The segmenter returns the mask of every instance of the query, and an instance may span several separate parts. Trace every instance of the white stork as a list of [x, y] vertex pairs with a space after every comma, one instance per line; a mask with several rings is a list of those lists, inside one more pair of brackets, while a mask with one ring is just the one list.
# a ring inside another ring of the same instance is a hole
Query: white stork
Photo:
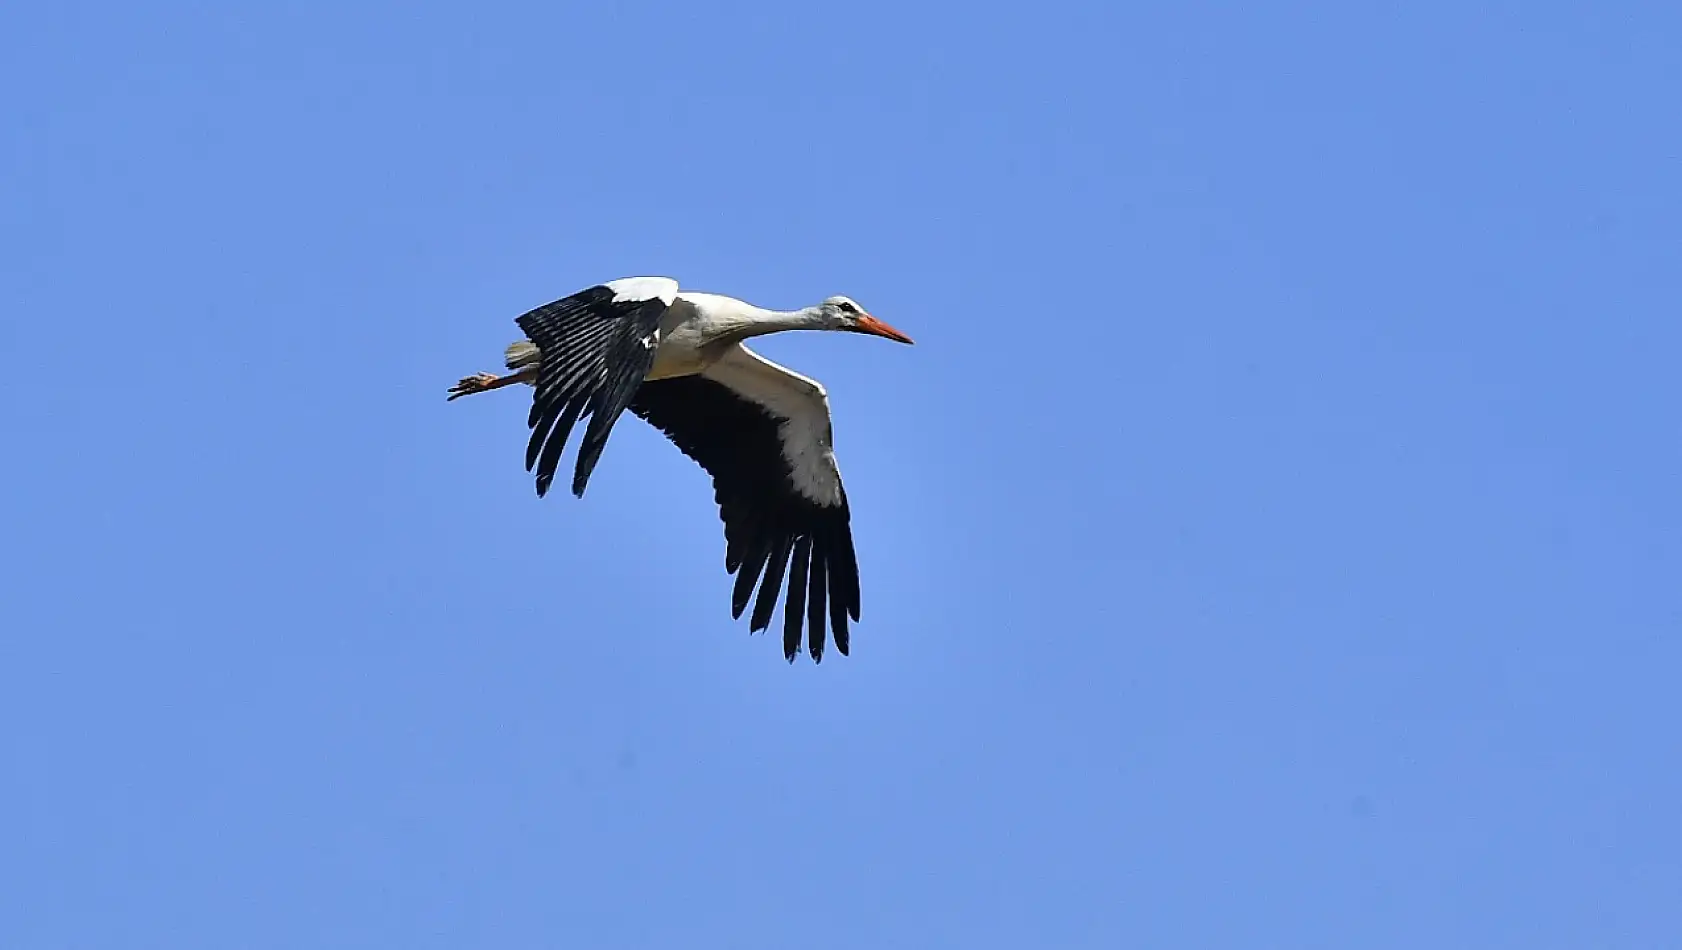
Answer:
[[606, 282], [529, 311], [515, 320], [527, 339], [510, 344], [504, 355], [509, 374], [468, 376], [449, 390], [449, 400], [518, 383], [534, 386], [525, 468], [536, 471], [536, 492], [541, 498], [552, 483], [568, 434], [583, 415], [590, 417], [578, 451], [571, 491], [580, 498], [618, 417], [626, 409], [656, 427], [711, 476], [726, 536], [726, 569], [735, 576], [731, 614], [739, 620], [751, 597], [750, 633], [769, 628], [786, 570], [790, 577], [784, 612], [784, 654], [791, 663], [799, 651], [804, 619], [809, 655], [822, 662], [826, 607], [837, 651], [849, 653], [848, 617], [860, 619], [860, 588], [848, 504], [835, 458], [827, 393], [822, 384], [765, 359], [742, 344], [747, 337], [789, 330], [839, 330], [876, 335], [907, 344], [914, 341], [840, 295], [792, 312], [767, 310], [730, 297], [679, 290], [676, 280], [662, 277], [633, 277]]

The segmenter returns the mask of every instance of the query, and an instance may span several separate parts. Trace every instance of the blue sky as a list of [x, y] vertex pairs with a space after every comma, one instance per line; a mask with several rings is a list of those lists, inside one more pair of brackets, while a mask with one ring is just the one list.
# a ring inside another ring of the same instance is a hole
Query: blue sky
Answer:
[[[1682, 945], [1682, 439], [1682, 323], [1682, 7], [1664, 3], [885, 4], [10, 4], [0, 16], [0, 347], [7, 355], [0, 664], [0, 944], [12, 950], [271, 947], [1672, 948]], [[597, 281], [654, 273], [781, 308], [843, 292], [918, 339], [916, 348], [823, 333], [767, 341], [762, 350], [829, 385], [864, 581], [852, 656], [785, 665], [776, 642], [729, 618], [723, 540], [704, 475], [643, 424], [621, 422], [585, 499], [535, 497], [523, 464], [525, 393], [443, 402], [456, 377], [496, 367], [519, 312]]]

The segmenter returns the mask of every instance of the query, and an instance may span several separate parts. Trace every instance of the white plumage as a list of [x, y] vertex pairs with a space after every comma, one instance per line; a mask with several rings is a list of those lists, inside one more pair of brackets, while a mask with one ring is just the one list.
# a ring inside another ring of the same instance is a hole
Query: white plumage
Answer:
[[628, 277], [600, 284], [530, 311], [516, 320], [527, 337], [505, 349], [506, 377], [483, 374], [465, 378], [450, 390], [450, 399], [519, 383], [534, 386], [526, 469], [536, 473], [538, 495], [544, 496], [557, 470], [560, 455], [575, 423], [588, 418], [575, 463], [572, 492], [581, 497], [618, 415], [627, 409], [660, 430], [711, 475], [727, 541], [726, 568], [736, 576], [731, 607], [736, 618], [753, 602], [750, 631], [768, 628], [786, 572], [789, 586], [784, 605], [784, 653], [791, 662], [799, 650], [803, 620], [811, 658], [822, 660], [825, 616], [839, 652], [848, 653], [847, 619], [859, 619], [858, 574], [847, 501], [834, 453], [828, 398], [823, 385], [752, 352], [743, 343], [748, 337], [789, 330], [835, 330], [870, 334], [909, 344], [913, 341], [842, 296], [794, 311], [767, 310], [724, 295], [684, 291], [669, 277]]

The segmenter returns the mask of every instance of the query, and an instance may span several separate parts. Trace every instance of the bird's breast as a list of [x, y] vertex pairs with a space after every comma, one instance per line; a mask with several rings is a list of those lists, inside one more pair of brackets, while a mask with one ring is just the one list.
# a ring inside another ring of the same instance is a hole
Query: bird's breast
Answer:
[[698, 374], [705, 369], [708, 361], [702, 359], [698, 352], [688, 351], [681, 353], [671, 353], [663, 349], [656, 353], [655, 361], [645, 377], [647, 381]]
[[679, 323], [669, 328], [662, 327], [653, 365], [645, 378], [650, 380], [697, 374], [717, 359], [714, 347], [709, 347], [692, 323]]

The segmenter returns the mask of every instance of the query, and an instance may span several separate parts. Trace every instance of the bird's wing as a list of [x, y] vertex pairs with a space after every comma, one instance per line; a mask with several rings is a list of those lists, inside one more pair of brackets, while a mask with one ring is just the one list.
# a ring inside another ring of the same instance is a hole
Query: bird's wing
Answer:
[[848, 617], [859, 620], [859, 576], [850, 525], [850, 511], [834, 456], [828, 400], [823, 386], [736, 345], [702, 374], [645, 382], [629, 406], [631, 411], [658, 429], [711, 475], [727, 542], [726, 570], [736, 575], [732, 601], [733, 616], [739, 618], [753, 597], [750, 632], [769, 628], [786, 569], [790, 578], [784, 613], [784, 653], [791, 662], [800, 649], [803, 619], [807, 627], [808, 653], [820, 662], [825, 644], [825, 608], [836, 648], [845, 656], [849, 648]]
[[613, 426], [650, 369], [659, 345], [659, 320], [676, 299], [678, 282], [664, 277], [631, 277], [603, 283], [527, 312], [515, 321], [542, 353], [528, 423], [532, 431], [526, 453], [526, 470], [536, 469], [536, 494], [543, 496], [552, 481], [569, 433], [583, 413], [591, 416], [577, 455], [572, 492], [581, 497]]

